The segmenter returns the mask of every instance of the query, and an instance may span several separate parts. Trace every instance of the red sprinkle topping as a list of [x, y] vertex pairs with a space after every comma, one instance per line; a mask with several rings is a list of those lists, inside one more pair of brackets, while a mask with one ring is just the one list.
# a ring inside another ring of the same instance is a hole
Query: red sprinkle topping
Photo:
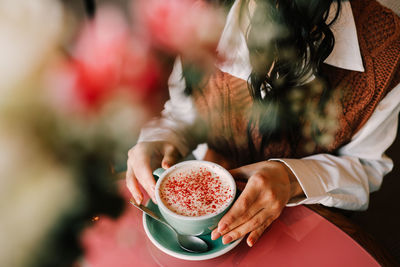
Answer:
[[160, 196], [163, 202], [169, 209], [178, 214], [186, 216], [201, 216], [218, 212], [226, 206], [229, 201], [233, 198], [233, 193], [228, 180], [221, 179], [219, 175], [209, 170], [208, 168], [201, 167], [195, 170], [179, 171], [172, 173], [169, 177], [165, 178], [161, 186]]

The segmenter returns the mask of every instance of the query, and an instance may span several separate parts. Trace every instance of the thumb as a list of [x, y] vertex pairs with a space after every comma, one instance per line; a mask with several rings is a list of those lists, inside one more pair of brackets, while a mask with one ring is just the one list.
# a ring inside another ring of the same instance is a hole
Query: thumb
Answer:
[[164, 146], [164, 155], [163, 159], [161, 163], [162, 168], [167, 169], [176, 163], [181, 159], [181, 155], [177, 149], [176, 148], [176, 147], [170, 144], [168, 144]]

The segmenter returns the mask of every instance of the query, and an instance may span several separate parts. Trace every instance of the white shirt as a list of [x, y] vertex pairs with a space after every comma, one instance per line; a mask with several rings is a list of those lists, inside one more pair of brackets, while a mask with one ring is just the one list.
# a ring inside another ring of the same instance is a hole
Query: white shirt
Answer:
[[[398, 117], [400, 106], [400, 85], [396, 85], [379, 104], [366, 124], [354, 135], [349, 143], [339, 149], [338, 156], [327, 154], [318, 154], [299, 159], [270, 159], [284, 162], [295, 175], [305, 194], [305, 198], [300, 199], [290, 202], [287, 206], [318, 203], [328, 206], [351, 210], [364, 209], [368, 208], [369, 193], [379, 189], [384, 175], [391, 171], [394, 163], [384, 153], [393, 142], [396, 136]], [[189, 129], [196, 125], [197, 113], [191, 98], [183, 93], [185, 87], [180, 60], [177, 59], [169, 80], [170, 99], [166, 103], [161, 117], [150, 122], [142, 130], [138, 142], [151, 141], [168, 141], [175, 145], [182, 155], [186, 155], [197, 146], [196, 138]], [[236, 0], [228, 15], [226, 24], [217, 49], [227, 60], [218, 66], [221, 70], [239, 78], [246, 80], [251, 72], [249, 53], [244, 36], [238, 21], [240, 0]], [[353, 16], [349, 0], [342, 3], [342, 11], [337, 21], [331, 28], [335, 38], [335, 47], [325, 63], [341, 68], [356, 71], [364, 71]], [[197, 157], [202, 157], [206, 148], [203, 144], [196, 152]]]

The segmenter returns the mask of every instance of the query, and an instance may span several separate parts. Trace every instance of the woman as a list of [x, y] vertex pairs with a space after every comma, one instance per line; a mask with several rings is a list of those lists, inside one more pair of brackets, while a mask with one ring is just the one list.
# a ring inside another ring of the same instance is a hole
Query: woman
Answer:
[[127, 185], [136, 201], [141, 202], [143, 198], [139, 184], [154, 198], [154, 181], [151, 170], [160, 165], [167, 168], [185, 156], [200, 143], [206, 142], [209, 149], [205, 159], [215, 161], [228, 168], [237, 181], [246, 183], [243, 191], [231, 209], [221, 220], [212, 234], [213, 239], [221, 237], [225, 244], [248, 234], [247, 244], [252, 247], [265, 230], [280, 214], [285, 206], [319, 203], [328, 206], [351, 210], [367, 209], [369, 192], [379, 189], [384, 175], [392, 169], [393, 163], [383, 154], [395, 139], [400, 99], [400, 20], [396, 15], [373, 0], [337, 1], [282, 0], [260, 1], [236, 0], [232, 5], [218, 48], [218, 53], [226, 59], [213, 74], [200, 82], [194, 83], [187, 74], [191, 67], [177, 59], [169, 81], [170, 97], [160, 118], [149, 123], [142, 131], [138, 144], [129, 151], [128, 168], [126, 177]]

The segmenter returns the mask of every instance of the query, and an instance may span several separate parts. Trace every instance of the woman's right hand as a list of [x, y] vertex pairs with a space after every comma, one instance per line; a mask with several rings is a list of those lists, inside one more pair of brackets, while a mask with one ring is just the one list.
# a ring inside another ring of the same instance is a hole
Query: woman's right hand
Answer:
[[159, 142], [142, 142], [137, 144], [129, 150], [128, 154], [126, 178], [126, 184], [133, 197], [137, 203], [141, 203], [143, 200], [143, 194], [140, 189], [140, 184], [156, 204], [155, 195], [155, 180], [152, 173], [154, 169], [158, 168], [161, 164], [161, 168], [167, 169], [179, 161], [182, 157], [176, 147], [170, 143], [161, 141]]

